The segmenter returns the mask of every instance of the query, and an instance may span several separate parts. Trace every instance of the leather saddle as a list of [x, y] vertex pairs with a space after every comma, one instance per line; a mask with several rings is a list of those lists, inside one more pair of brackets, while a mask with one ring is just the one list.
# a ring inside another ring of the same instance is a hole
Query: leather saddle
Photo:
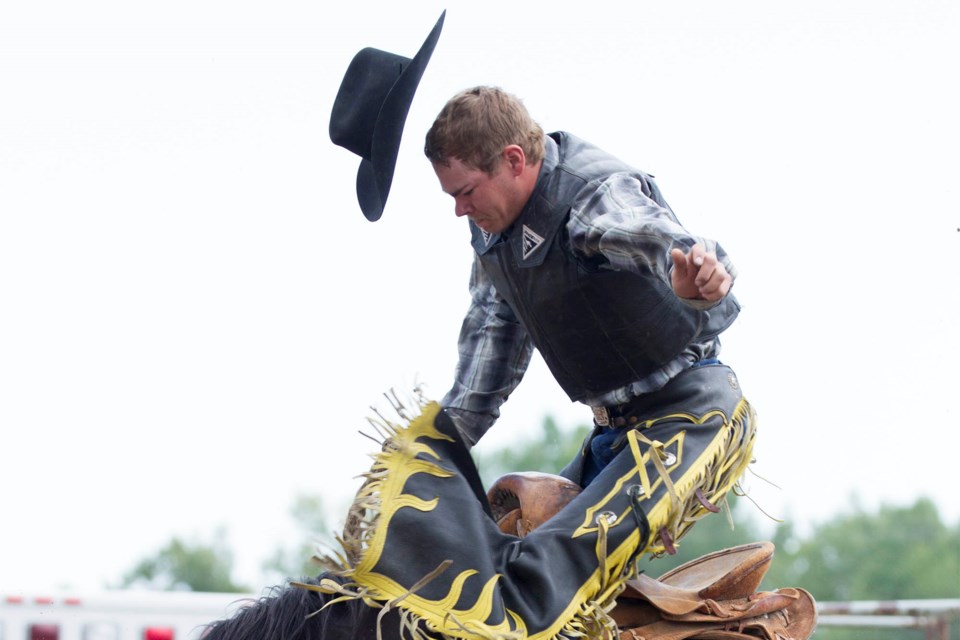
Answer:
[[[771, 542], [761, 541], [721, 550], [699, 557], [655, 578], [642, 573], [628, 581], [610, 614], [619, 628], [619, 640], [757, 640], [807, 640], [814, 632], [817, 620], [816, 604], [811, 594], [801, 588], [782, 588], [771, 591], [758, 591], [761, 582], [771, 564], [775, 549]], [[509, 473], [497, 480], [486, 494], [494, 517], [503, 533], [524, 537], [570, 502], [580, 491], [580, 486], [560, 476], [536, 472]]]

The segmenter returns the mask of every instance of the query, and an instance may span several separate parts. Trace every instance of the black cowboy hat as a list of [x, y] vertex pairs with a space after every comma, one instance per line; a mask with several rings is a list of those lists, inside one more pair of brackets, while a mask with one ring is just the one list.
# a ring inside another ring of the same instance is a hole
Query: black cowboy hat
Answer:
[[329, 129], [331, 141], [362, 157], [356, 184], [358, 200], [363, 213], [368, 220], [375, 221], [380, 218], [390, 189], [404, 125], [416, 89], [440, 35], [445, 15], [444, 11], [418, 52], [412, 59], [373, 48], [363, 48], [352, 60], [343, 79], [333, 106]]

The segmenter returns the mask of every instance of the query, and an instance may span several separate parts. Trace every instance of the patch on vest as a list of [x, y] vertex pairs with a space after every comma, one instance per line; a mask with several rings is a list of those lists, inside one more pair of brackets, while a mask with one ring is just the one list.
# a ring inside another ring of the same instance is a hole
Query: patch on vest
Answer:
[[536, 233], [524, 224], [522, 229], [523, 259], [526, 259], [544, 243], [545, 238]]

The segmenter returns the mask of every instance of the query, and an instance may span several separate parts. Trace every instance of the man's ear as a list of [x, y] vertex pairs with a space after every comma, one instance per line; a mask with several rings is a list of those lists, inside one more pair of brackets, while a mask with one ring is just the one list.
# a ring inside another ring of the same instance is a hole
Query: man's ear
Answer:
[[517, 176], [521, 174], [526, 166], [526, 158], [523, 149], [518, 145], [508, 145], [502, 150], [501, 161], [503, 166], [509, 170], [513, 176]]

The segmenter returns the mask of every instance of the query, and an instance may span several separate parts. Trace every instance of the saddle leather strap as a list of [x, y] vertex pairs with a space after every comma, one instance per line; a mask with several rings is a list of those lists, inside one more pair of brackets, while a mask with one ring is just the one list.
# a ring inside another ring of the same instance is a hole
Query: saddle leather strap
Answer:
[[621, 630], [619, 640], [682, 640], [690, 638], [702, 640], [807, 640], [812, 634], [816, 625], [816, 604], [810, 593], [802, 589], [786, 588], [771, 592], [761, 592], [750, 597], [722, 603], [722, 611], [717, 611], [717, 615], [696, 613], [683, 616], [663, 617], [656, 619], [656, 612], [644, 611], [638, 604], [632, 619], [622, 621], [616, 615], [621, 608], [620, 602], [613, 614]]

